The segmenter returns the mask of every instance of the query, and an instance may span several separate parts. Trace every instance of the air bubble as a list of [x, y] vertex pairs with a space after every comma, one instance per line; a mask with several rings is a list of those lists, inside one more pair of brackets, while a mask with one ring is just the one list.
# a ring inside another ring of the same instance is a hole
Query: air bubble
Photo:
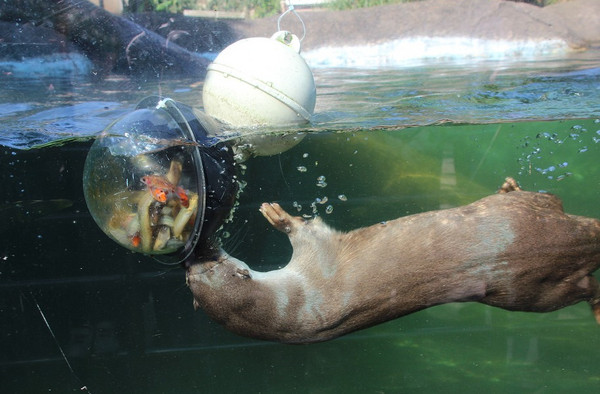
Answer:
[[327, 186], [326, 179], [326, 177], [322, 175], [317, 178], [316, 186], [323, 188]]
[[572, 175], [572, 173], [568, 172], [565, 173], [556, 177], [556, 180], [559, 181], [560, 181]]
[[328, 202], [328, 197], [324, 196], [323, 198], [317, 198], [316, 197], [315, 202], [322, 205]]
[[302, 209], [302, 205], [300, 204], [296, 201], [293, 202], [293, 206], [299, 213]]

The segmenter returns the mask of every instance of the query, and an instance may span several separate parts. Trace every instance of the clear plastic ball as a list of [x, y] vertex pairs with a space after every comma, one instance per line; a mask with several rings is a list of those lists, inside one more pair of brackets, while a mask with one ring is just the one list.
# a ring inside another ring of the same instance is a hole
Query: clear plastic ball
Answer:
[[204, 173], [198, 148], [187, 121], [172, 100], [166, 99], [132, 112], [109, 126], [91, 147], [85, 164], [83, 181], [85, 198], [90, 212], [97, 224], [109, 237], [128, 249], [145, 254], [171, 256], [176, 261], [186, 257], [194, 247], [202, 226], [205, 201]]

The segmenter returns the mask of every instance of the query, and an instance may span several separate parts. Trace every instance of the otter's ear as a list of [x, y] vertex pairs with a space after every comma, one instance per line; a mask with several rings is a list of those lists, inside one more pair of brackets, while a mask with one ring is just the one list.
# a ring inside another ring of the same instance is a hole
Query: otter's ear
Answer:
[[248, 269], [239, 269], [239, 267], [236, 271], [236, 275], [241, 278], [244, 279], [251, 279], [251, 277], [250, 273]]

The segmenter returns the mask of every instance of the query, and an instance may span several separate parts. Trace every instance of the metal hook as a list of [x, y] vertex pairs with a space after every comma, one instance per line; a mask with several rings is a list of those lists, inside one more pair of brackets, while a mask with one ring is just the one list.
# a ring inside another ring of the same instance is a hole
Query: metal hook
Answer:
[[303, 31], [302, 37], [300, 38], [300, 42], [305, 38], [306, 34], [306, 27], [303, 20], [300, 16], [295, 10], [294, 6], [289, 1], [288, 4], [288, 8], [284, 13], [280, 15], [277, 21], [277, 25], [278, 31], [281, 31], [280, 23], [282, 19], [286, 14], [291, 13], [292, 13], [298, 18], [302, 25]]

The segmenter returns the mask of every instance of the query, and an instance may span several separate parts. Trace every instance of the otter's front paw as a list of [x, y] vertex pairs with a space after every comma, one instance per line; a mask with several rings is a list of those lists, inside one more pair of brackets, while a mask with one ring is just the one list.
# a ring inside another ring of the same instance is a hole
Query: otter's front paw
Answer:
[[293, 231], [295, 226], [305, 221], [301, 218], [297, 217], [293, 217], [283, 210], [279, 204], [275, 203], [263, 203], [259, 209], [263, 216], [268, 220], [271, 225], [280, 231], [289, 234]]

